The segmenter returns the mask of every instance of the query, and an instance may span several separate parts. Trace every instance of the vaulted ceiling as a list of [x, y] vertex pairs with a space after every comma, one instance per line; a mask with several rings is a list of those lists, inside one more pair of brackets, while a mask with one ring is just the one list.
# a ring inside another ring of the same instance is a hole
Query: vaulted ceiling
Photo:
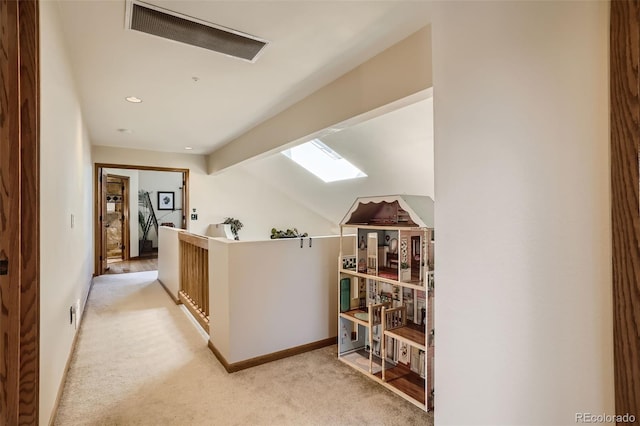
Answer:
[[247, 172], [277, 188], [331, 222], [337, 224], [357, 197], [364, 196], [401, 194], [426, 195], [435, 199], [433, 175], [434, 160], [433, 153], [433, 97], [321, 138], [323, 142], [359, 168], [369, 176], [351, 180], [326, 183], [301, 167], [282, 154], [278, 153], [242, 166]]

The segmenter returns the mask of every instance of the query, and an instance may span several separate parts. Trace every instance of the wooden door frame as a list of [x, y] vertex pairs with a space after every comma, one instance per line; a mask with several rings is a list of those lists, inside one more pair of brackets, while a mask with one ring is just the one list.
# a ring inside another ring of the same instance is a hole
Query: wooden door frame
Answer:
[[640, 6], [639, 0], [623, 1], [613, 0], [611, 4], [610, 19], [610, 114], [612, 229], [613, 320], [614, 350], [615, 412], [621, 415], [628, 413], [640, 418], [640, 198], [640, 172], [639, 168], [640, 150]]
[[2, 302], [0, 313], [0, 377], [0, 425], [39, 424], [39, 265], [40, 261], [39, 204], [40, 197], [39, 174], [40, 101], [39, 96], [39, 12], [37, 0], [25, 1], [0, 0], [0, 69], [0, 141], [0, 241], [0, 259], [8, 261], [7, 274], [0, 276], [0, 298]]
[[106, 199], [105, 195], [107, 191], [108, 174], [102, 168], [99, 172], [97, 211], [96, 215], [98, 218], [98, 224], [100, 231], [100, 240], [97, 249], [99, 251], [94, 255], [100, 259], [99, 266], [99, 270], [102, 274], [107, 271], [108, 267], [107, 244], [105, 236], [106, 232], [104, 229], [102, 221], [106, 215], [107, 207]]
[[125, 248], [122, 253], [122, 258], [124, 262], [130, 259], [130, 217], [129, 204], [130, 180], [129, 176], [126, 176], [114, 174], [108, 174], [109, 177], [114, 177], [122, 180], [124, 188], [123, 191], [123, 214], [124, 218], [122, 226], [121, 235], [122, 240]]
[[102, 229], [99, 218], [101, 194], [102, 192], [99, 178], [102, 169], [108, 168], [111, 169], [127, 169], [145, 171], [178, 172], [183, 174], [183, 187], [182, 208], [183, 213], [182, 228], [188, 230], [188, 223], [187, 216], [189, 209], [189, 169], [184, 168], [159, 167], [124, 164], [102, 163], [94, 163], [94, 248], [94, 275], [100, 275], [103, 273], [101, 265], [101, 246], [103, 238]]

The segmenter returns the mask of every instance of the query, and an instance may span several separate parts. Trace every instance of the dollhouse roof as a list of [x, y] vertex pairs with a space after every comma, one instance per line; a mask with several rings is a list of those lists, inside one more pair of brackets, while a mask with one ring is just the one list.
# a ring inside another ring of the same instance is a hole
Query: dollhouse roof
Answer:
[[390, 195], [388, 196], [381, 196], [361, 197], [357, 198], [341, 222], [340, 225], [371, 225], [394, 226], [413, 226], [434, 228], [434, 200], [426, 196], [404, 195]]

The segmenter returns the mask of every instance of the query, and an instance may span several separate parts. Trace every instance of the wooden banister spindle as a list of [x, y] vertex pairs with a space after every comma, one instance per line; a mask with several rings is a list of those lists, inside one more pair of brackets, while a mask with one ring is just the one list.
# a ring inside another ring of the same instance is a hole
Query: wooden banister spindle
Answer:
[[180, 298], [194, 316], [205, 329], [208, 329], [209, 310], [208, 255], [208, 239], [184, 232], [179, 235], [180, 243]]

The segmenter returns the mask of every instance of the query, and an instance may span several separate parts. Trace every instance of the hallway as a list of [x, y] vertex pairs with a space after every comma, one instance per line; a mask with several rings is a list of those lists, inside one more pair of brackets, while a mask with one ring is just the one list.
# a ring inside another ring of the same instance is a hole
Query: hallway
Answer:
[[105, 272], [105, 274], [113, 274], [130, 273], [150, 271], [157, 271], [158, 265], [157, 254], [155, 257], [143, 258], [137, 258], [125, 261], [108, 262], [108, 268]]
[[379, 424], [432, 425], [434, 418], [336, 360], [336, 347], [332, 346], [231, 374], [226, 372], [207, 347], [207, 337], [182, 308], [174, 304], [156, 280], [157, 272], [150, 271], [127, 274], [106, 275], [95, 278], [87, 305], [56, 418], [55, 425], [257, 425], [316, 424], [320, 425]]

